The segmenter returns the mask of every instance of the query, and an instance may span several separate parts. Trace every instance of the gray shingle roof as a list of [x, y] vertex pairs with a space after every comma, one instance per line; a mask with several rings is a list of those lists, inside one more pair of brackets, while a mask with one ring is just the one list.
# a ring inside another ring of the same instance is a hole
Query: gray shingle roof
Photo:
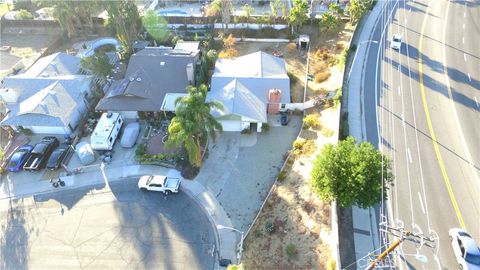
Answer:
[[130, 111], [160, 111], [162, 103], [166, 93], [186, 93], [186, 88], [189, 84], [186, 68], [190, 62], [195, 66], [198, 56], [198, 52], [192, 52], [185, 50], [175, 50], [166, 47], [160, 48], [148, 47], [131, 56], [125, 77], [129, 82], [123, 93], [119, 94], [111, 94], [118, 86], [122, 82], [117, 82], [112, 84], [105, 97], [99, 103], [95, 109], [99, 110]]
[[78, 74], [80, 69], [80, 64], [81, 58], [60, 52], [54, 54], [43, 57], [39, 59], [24, 73], [17, 76], [26, 78], [53, 77], [57, 76]]

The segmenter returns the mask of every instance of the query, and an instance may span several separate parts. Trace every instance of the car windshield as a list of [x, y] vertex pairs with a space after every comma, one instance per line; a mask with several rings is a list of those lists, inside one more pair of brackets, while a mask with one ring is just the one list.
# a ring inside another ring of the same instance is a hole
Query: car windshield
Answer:
[[471, 264], [478, 265], [480, 266], [480, 255], [473, 254], [469, 253], [467, 253], [465, 259], [465, 261]]
[[400, 39], [396, 37], [394, 37], [393, 40], [395, 42], [401, 42], [401, 39]]
[[151, 176], [149, 176], [146, 182], [147, 186], [148, 184], [149, 186], [152, 181], [154, 177], [153, 175]]
[[18, 161], [10, 161], [8, 165], [8, 167], [16, 167], [18, 163], [16, 162]]

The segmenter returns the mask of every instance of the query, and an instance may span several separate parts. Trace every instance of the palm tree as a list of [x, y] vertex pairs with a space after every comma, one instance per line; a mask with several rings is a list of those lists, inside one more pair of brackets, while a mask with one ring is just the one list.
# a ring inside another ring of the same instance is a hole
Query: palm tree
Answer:
[[203, 141], [210, 137], [215, 140], [215, 131], [222, 131], [222, 126], [210, 113], [211, 109], [223, 109], [223, 105], [218, 101], [214, 101], [206, 102], [206, 96], [208, 88], [203, 84], [197, 87], [190, 86], [187, 88], [188, 92], [187, 96], [180, 98], [176, 100], [176, 115], [172, 120], [168, 128], [169, 136], [165, 144], [167, 148], [175, 146], [182, 146], [187, 150], [189, 161], [192, 166], [200, 167], [202, 162], [201, 151], [202, 140]]

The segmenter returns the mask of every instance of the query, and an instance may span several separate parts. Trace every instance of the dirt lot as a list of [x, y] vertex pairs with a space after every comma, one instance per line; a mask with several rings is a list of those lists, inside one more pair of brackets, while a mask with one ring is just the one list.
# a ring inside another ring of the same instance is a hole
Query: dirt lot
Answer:
[[[320, 126], [315, 129], [303, 130], [299, 136], [313, 142], [309, 154], [298, 155], [287, 162], [283, 181], [278, 181], [250, 233], [245, 240], [245, 249], [243, 255], [243, 264], [246, 269], [271, 269], [273, 265], [278, 269], [326, 269], [332, 255], [330, 247], [331, 243], [330, 237], [331, 225], [330, 215], [331, 211], [330, 205], [323, 202], [311, 191], [309, 180], [312, 163], [324, 144], [336, 142], [338, 137], [339, 107], [332, 107], [328, 106], [323, 106], [310, 109], [307, 113], [318, 115]], [[315, 75], [322, 72], [331, 74], [321, 82], [310, 81], [306, 92], [307, 100], [341, 88], [343, 76], [343, 69], [337, 60], [348, 43], [353, 32], [352, 26], [341, 24], [339, 36], [319, 34], [317, 26], [308, 26], [301, 30], [311, 37], [311, 53], [309, 74]], [[288, 72], [293, 75], [291, 90], [292, 102], [303, 102], [307, 53], [297, 49], [294, 43], [253, 43], [239, 42], [235, 46], [241, 55], [261, 50], [270, 53], [274, 50], [280, 51], [287, 63]]]
[[23, 58], [24, 63], [25, 67], [29, 67], [47, 48], [57, 37], [57, 35], [35, 35], [33, 38], [32, 35], [6, 34], [2, 34], [0, 41], [0, 46], [11, 46], [9, 53], [16, 56]]

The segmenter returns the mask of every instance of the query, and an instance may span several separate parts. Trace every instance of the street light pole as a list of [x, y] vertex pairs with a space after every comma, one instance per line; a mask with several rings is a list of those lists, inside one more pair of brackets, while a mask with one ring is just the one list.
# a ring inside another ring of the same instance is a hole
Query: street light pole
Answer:
[[232, 227], [224, 226], [219, 224], [215, 227], [217, 227], [217, 229], [229, 229], [233, 231], [235, 231], [241, 234], [241, 238], [239, 243], [237, 246], [237, 263], [240, 264], [242, 255], [243, 248], [244, 232], [239, 230]]

